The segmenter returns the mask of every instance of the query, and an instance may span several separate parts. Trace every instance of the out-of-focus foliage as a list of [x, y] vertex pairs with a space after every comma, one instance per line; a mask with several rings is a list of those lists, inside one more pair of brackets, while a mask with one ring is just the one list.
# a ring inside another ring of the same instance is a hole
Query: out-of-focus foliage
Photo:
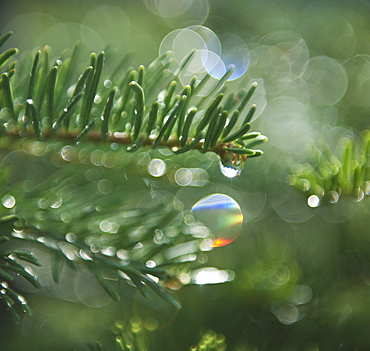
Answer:
[[[11, 158], [18, 161], [11, 185], [22, 184], [26, 198], [29, 189], [41, 179], [51, 178], [55, 168], [84, 173], [86, 187], [95, 187], [85, 204], [100, 197], [108, 200], [92, 217], [101, 223], [109, 217], [109, 207], [146, 205], [153, 194], [166, 198], [176, 198], [188, 211], [204, 196], [221, 193], [232, 197], [240, 206], [244, 219], [240, 235], [229, 245], [196, 255], [194, 263], [202, 265], [202, 271], [165, 282], [184, 309], [179, 312], [153, 294], [147, 300], [133, 287], [125, 287], [126, 297], [115, 303], [92, 279], [88, 269], [76, 274], [65, 265], [59, 285], [53, 282], [50, 269], [40, 268], [41, 293], [35, 294], [32, 286], [16, 277], [18, 292], [26, 296], [34, 317], [24, 315], [20, 328], [15, 328], [4, 307], [0, 307], [3, 318], [0, 325], [2, 346], [11, 350], [51, 350], [81, 349], [88, 343], [106, 345], [115, 338], [111, 327], [118, 318], [125, 327], [139, 318], [148, 336], [145, 347], [151, 350], [187, 350], [198, 343], [204, 330], [211, 329], [224, 335], [228, 350], [365, 350], [369, 348], [370, 283], [369, 266], [370, 258], [368, 176], [364, 173], [361, 184], [355, 182], [358, 166], [368, 167], [368, 149], [360, 147], [363, 130], [369, 129], [370, 97], [370, 25], [368, 19], [370, 8], [369, 1], [218, 1], [111, 1], [55, 1], [9, 2], [1, 5], [1, 33], [15, 31], [4, 48], [19, 47], [22, 62], [34, 56], [34, 46], [52, 45], [56, 55], [79, 39], [83, 42], [81, 56], [106, 49], [108, 42], [122, 56], [132, 49], [134, 66], [147, 65], [168, 45], [178, 57], [199, 43], [203, 45], [203, 32], [188, 27], [202, 24], [216, 33], [223, 52], [218, 51], [212, 40], [208, 44], [217, 68], [232, 58], [241, 77], [228, 82], [230, 90], [238, 91], [257, 81], [260, 88], [253, 127], [270, 137], [263, 157], [246, 163], [241, 176], [228, 179], [220, 172], [217, 160], [210, 153], [200, 154], [197, 150], [185, 155], [171, 155], [164, 150], [140, 150], [127, 165], [113, 150], [103, 150], [93, 146], [71, 151], [77, 158], [73, 161], [60, 159], [62, 145], [48, 149], [48, 158], [38, 142], [25, 143], [18, 154], [2, 150], [2, 164]], [[350, 179], [341, 179], [343, 186], [359, 185], [364, 196], [341, 196], [337, 202], [315, 204], [312, 195], [321, 197], [322, 191], [316, 192], [316, 182], [324, 191], [339, 190], [331, 186], [337, 170], [347, 168]], [[52, 209], [54, 201], [41, 203], [28, 212], [40, 214], [39, 223], [44, 223], [43, 212], [58, 214], [58, 224], [69, 225], [62, 206]], [[48, 265], [49, 254], [31, 242], [25, 249], [35, 254], [43, 266]], [[6, 187], [1, 194], [3, 212], [7, 211], [13, 196]], [[58, 181], [40, 197], [58, 200]], [[86, 193], [76, 185], [65, 194], [71, 196]], [[300, 190], [291, 187], [292, 171], [299, 185], [304, 185]], [[304, 193], [306, 182], [299, 179], [310, 180], [310, 188]], [[124, 196], [128, 203], [116, 205]], [[0, 179], [10, 179], [2, 171]], [[319, 173], [328, 168], [331, 175]], [[236, 62], [237, 56], [248, 60]], [[87, 66], [83, 61], [79, 73]]]
[[333, 204], [337, 203], [342, 195], [347, 196], [353, 196], [356, 201], [361, 201], [364, 197], [370, 193], [370, 144], [369, 131], [364, 131], [358, 144], [353, 140], [342, 138], [338, 143], [337, 149], [339, 149], [341, 154], [337, 156], [331, 151], [325, 143], [319, 143], [320, 147], [314, 147], [311, 158], [314, 165], [308, 164], [297, 164], [293, 166], [290, 182], [296, 188], [308, 194], [308, 205], [311, 207], [318, 207], [323, 200]]

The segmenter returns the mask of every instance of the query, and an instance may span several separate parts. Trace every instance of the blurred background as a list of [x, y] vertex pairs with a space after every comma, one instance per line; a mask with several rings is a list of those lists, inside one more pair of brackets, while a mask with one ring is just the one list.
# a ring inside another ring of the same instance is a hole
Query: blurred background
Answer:
[[[180, 51], [192, 48], [193, 40], [185, 28], [202, 25], [217, 35], [225, 54], [222, 59], [236, 66], [236, 74], [228, 84], [230, 91], [249, 87], [251, 82], [258, 81], [259, 85], [255, 99], [257, 114], [251, 129], [260, 131], [270, 139], [262, 148], [265, 153], [263, 157], [247, 161], [240, 176], [233, 178], [224, 177], [214, 156], [195, 153], [181, 157], [143, 152], [132, 158], [139, 165], [133, 170], [125, 169], [126, 177], [138, 173], [143, 180], [154, 176], [162, 190], [176, 195], [189, 210], [202, 196], [217, 193], [228, 194], [238, 203], [244, 218], [239, 236], [227, 246], [215, 249], [197, 258], [203, 266], [224, 269], [227, 274], [223, 284], [221, 278], [186, 286], [175, 292], [184, 309], [176, 313], [162, 301], [158, 300], [158, 311], [153, 311], [132, 296], [116, 304], [104, 295], [88, 296], [88, 292], [94, 290], [87, 275], [76, 275], [58, 291], [51, 288], [40, 295], [30, 291], [27, 297], [35, 312], [33, 317], [26, 316], [18, 329], [13, 327], [10, 319], [1, 309], [0, 333], [2, 350], [62, 350], [83, 349], [83, 343], [109, 337], [115, 320], [130, 320], [131, 316], [142, 313], [159, 321], [157, 326], [147, 328], [152, 345], [149, 350], [187, 350], [198, 341], [202, 332], [209, 329], [224, 335], [229, 350], [368, 350], [370, 346], [370, 272], [366, 269], [370, 258], [370, 215], [368, 197], [360, 201], [344, 198], [332, 206], [309, 206], [305, 195], [289, 186], [289, 174], [297, 163], [305, 163], [312, 155], [312, 146], [324, 140], [335, 153], [340, 153], [339, 139], [346, 137], [356, 141], [370, 124], [370, 5], [369, 1], [213, 0], [116, 0], [16, 1], [4, 0], [0, 6], [0, 35], [12, 29], [14, 34], [7, 43], [7, 47], [19, 47], [21, 60], [29, 57], [36, 47], [51, 46], [55, 55], [73, 46], [77, 39], [83, 42], [81, 66], [85, 67], [91, 51], [111, 50], [117, 58], [132, 50], [132, 63], [148, 65], [167, 47]], [[183, 181], [185, 175], [174, 177], [174, 169], [191, 169], [193, 181]], [[157, 175], [150, 166], [155, 158], [162, 159], [166, 167]], [[115, 167], [108, 175], [114, 184], [122, 178], [122, 170]], [[138, 179], [136, 192], [147, 186]], [[34, 172], [26, 177], [37, 178], [37, 165]]]

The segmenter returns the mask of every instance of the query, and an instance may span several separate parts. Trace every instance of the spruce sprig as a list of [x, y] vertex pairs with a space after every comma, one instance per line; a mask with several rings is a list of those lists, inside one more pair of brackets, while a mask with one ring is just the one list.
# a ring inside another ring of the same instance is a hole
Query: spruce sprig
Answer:
[[22, 250], [9, 248], [7, 244], [10, 240], [10, 234], [13, 229], [13, 223], [18, 220], [16, 216], [12, 215], [7, 215], [0, 218], [0, 295], [0, 299], [4, 304], [6, 308], [11, 314], [18, 325], [20, 322], [20, 311], [31, 315], [31, 311], [27, 301], [22, 295], [18, 293], [16, 289], [12, 287], [12, 283], [17, 275], [21, 276], [35, 287], [40, 288], [41, 286], [38, 278], [27, 269], [24, 264], [40, 265], [36, 257], [30, 252]]
[[[217, 153], [223, 161], [235, 160], [240, 163], [248, 157], [262, 155], [262, 151], [253, 149], [256, 144], [268, 140], [258, 135], [255, 139], [253, 134], [247, 134], [250, 127], [250, 122], [256, 110], [255, 104], [244, 115], [244, 111], [258, 85], [254, 82], [248, 91], [243, 89], [238, 94], [230, 93], [225, 100], [219, 90], [233, 72], [233, 67], [218, 81], [205, 98], [196, 95], [206, 79], [197, 84], [196, 76], [182, 89], [179, 74], [192, 59], [193, 52], [186, 57], [172, 76], [166, 68], [166, 54], [156, 59], [146, 68], [141, 64], [137, 70], [126, 66], [126, 72], [121, 64], [111, 71], [115, 74], [111, 76], [104, 65], [105, 53], [92, 53], [86, 68], [78, 77], [74, 79], [78, 44], [70, 51], [66, 50], [61, 56], [64, 60], [51, 58], [51, 49], [48, 45], [42, 50], [37, 51], [29, 68], [23, 67], [14, 73], [14, 65], [10, 64], [1, 75], [0, 103], [2, 132], [3, 137], [26, 137], [46, 141], [55, 139], [70, 143], [80, 144], [84, 140], [88, 140], [122, 144], [131, 152], [145, 145], [153, 148], [166, 147], [180, 153], [195, 149], [205, 152], [211, 151]], [[4, 64], [18, 51], [14, 49], [3, 53], [1, 63]], [[12, 33], [7, 33], [0, 40], [0, 44], [4, 43]], [[123, 64], [127, 65], [128, 57], [124, 56]], [[240, 142], [244, 137], [248, 139], [248, 143]], [[108, 90], [106, 83], [110, 85]]]
[[[130, 54], [126, 55], [110, 73], [105, 61], [111, 62], [104, 52], [92, 53], [82, 72], [77, 72], [77, 63], [79, 43], [71, 50], [65, 50], [59, 57], [54, 57], [50, 46], [36, 51], [27, 64], [11, 60], [18, 50], [10, 49], [0, 55], [0, 147], [12, 148], [13, 140], [35, 140], [51, 153], [57, 146], [60, 156], [67, 150], [78, 150], [80, 144], [93, 142], [103, 148], [105, 144], [117, 143], [132, 153], [142, 147], [155, 148], [166, 147], [178, 154], [196, 149], [203, 153], [216, 152], [224, 163], [240, 165], [246, 158], [263, 155], [253, 147], [267, 139], [258, 132], [248, 133], [251, 120], [256, 109], [254, 104], [244, 116], [245, 108], [257, 87], [255, 82], [250, 89], [226, 96], [219, 91], [234, 70], [228, 71], [215, 85], [207, 96], [197, 96], [209, 79], [209, 74], [200, 81], [195, 77], [183, 87], [179, 76], [193, 58], [193, 51], [181, 62], [175, 73], [168, 72], [167, 53], [157, 58], [147, 67], [141, 65], [136, 69], [128, 64]], [[86, 183], [85, 172], [62, 167], [55, 175], [38, 183], [32, 190], [25, 193], [16, 188], [6, 188], [16, 196], [17, 205], [1, 214], [0, 250], [0, 276], [4, 281], [0, 287], [0, 298], [17, 321], [19, 321], [18, 303], [24, 312], [30, 313], [25, 299], [10, 286], [15, 274], [22, 276], [37, 288], [41, 287], [36, 277], [23, 264], [39, 265], [37, 259], [27, 251], [9, 249], [6, 244], [21, 240], [44, 246], [50, 251], [51, 273], [55, 284], [61, 280], [64, 264], [76, 270], [82, 267], [91, 271], [102, 287], [115, 300], [120, 299], [119, 289], [106, 275], [126, 280], [146, 297], [152, 290], [177, 309], [181, 306], [165, 287], [166, 279], [178, 279], [177, 274], [191, 271], [191, 258], [169, 254], [181, 245], [188, 245], [194, 254], [201, 249], [200, 238], [189, 235], [179, 235], [187, 225], [180, 219], [184, 212], [174, 203], [160, 202], [150, 207], [130, 207], [112, 203], [111, 197], [99, 195], [97, 201], [108, 202], [107, 211], [100, 212], [85, 199], [99, 193], [92, 183]], [[53, 194], [60, 197], [60, 204], [40, 207], [40, 199], [47, 201], [54, 182]], [[67, 182], [78, 190], [78, 195], [62, 192]], [[12, 33], [6, 33], [0, 40], [1, 47]], [[71, 216], [70, 220], [61, 220], [66, 213]], [[70, 204], [66, 212], [63, 203]], [[116, 252], [111, 254], [112, 246]]]

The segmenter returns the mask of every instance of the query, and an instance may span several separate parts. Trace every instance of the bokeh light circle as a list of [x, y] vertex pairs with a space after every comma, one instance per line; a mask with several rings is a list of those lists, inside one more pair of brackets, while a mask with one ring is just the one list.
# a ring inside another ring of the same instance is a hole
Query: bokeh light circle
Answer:
[[207, 27], [203, 26], [189, 26], [188, 29], [193, 31], [200, 35], [204, 41], [206, 45], [206, 49], [211, 51], [220, 56], [221, 54], [221, 43], [219, 38], [212, 30]]
[[267, 45], [275, 47], [280, 50], [280, 53], [286, 57], [291, 64], [292, 79], [300, 76], [304, 71], [306, 67], [306, 64], [309, 58], [309, 50], [307, 45], [303, 38], [296, 32], [284, 30], [285, 31], [281, 31], [270, 33], [261, 39], [260, 44]]
[[370, 55], [357, 55], [352, 58], [346, 61], [343, 65], [347, 73], [348, 77], [348, 88], [342, 100], [342, 104], [345, 106], [362, 106], [366, 107], [370, 106], [370, 101], [369, 97], [370, 91]]
[[[82, 21], [82, 24], [95, 30], [101, 38], [104, 44], [106, 45], [110, 43], [114, 44], [114, 48], [121, 49], [127, 44], [131, 34], [131, 21], [123, 9], [118, 6], [111, 4], [103, 4], [96, 6], [92, 6], [90, 10], [85, 15]], [[99, 22], [99, 26], [95, 25]]]
[[170, 27], [175, 28], [184, 25], [200, 25], [207, 19], [209, 12], [209, 7], [208, 0], [144, 0], [144, 4], [150, 12], [159, 17]]
[[318, 105], [329, 106], [334, 104], [340, 100], [347, 90], [348, 80], [346, 72], [342, 65], [337, 61], [331, 58], [324, 56], [318, 56], [310, 59], [307, 63], [307, 68], [302, 77], [309, 89], [311, 97], [311, 102]]
[[161, 17], [176, 17], [181, 15], [188, 11], [194, 1], [195, 0], [157, 0], [153, 1], [149, 0], [144, 0], [145, 4], [150, 11]]
[[219, 35], [222, 51], [221, 58], [225, 66], [227, 71], [233, 66], [235, 69], [233, 73], [228, 80], [232, 81], [238, 78], [243, 75], [246, 71], [249, 65], [250, 59], [250, 54], [249, 49], [244, 41], [238, 36], [234, 34], [227, 33]]
[[[197, 81], [196, 85], [198, 85], [204, 77], [212, 71], [218, 71], [222, 77], [222, 72], [226, 72], [226, 69], [221, 60], [217, 55], [210, 51], [204, 50], [197, 50], [193, 55], [191, 60], [185, 68], [181, 72], [179, 76], [181, 83], [184, 85], [188, 84], [195, 75], [197, 77]], [[218, 82], [219, 81], [217, 77], [210, 76], [207, 81], [202, 88], [197, 91], [197, 96], [207, 96]], [[208, 71], [205, 65], [205, 64], [208, 66]]]
[[[245, 42], [238, 35], [226, 33], [217, 36], [213, 31], [206, 27], [202, 26], [190, 26], [183, 29], [177, 29], [167, 34], [160, 44], [159, 52], [160, 56], [167, 52], [171, 51], [178, 65], [193, 51], [195, 51], [190, 60], [181, 72], [180, 77], [182, 84], [188, 84], [195, 74], [199, 81], [208, 74], [212, 77], [208, 83], [209, 87], [202, 90], [198, 95], [202, 96], [206, 95], [215, 84], [214, 79], [219, 80], [228, 71], [233, 68], [235, 70], [227, 80], [235, 80], [244, 74], [249, 66], [250, 58], [250, 52]], [[169, 68], [172, 72], [176, 71], [178, 66], [172, 64]]]
[[183, 29], [176, 35], [173, 41], [172, 46], [172, 50], [176, 59], [179, 63], [187, 56], [188, 56], [191, 51], [195, 49], [206, 49], [206, 44], [201, 36], [197, 33], [189, 29]]
[[[261, 122], [264, 131], [269, 137], [269, 144], [282, 151], [283, 150], [287, 152], [303, 154], [305, 152], [309, 152], [308, 148], [309, 142], [313, 135], [313, 129], [310, 123], [311, 112], [307, 105], [293, 98], [286, 96], [281, 96], [270, 101], [265, 110]], [[279, 124], [275, 122], [279, 120]]]
[[208, 50], [203, 50], [201, 51], [202, 61], [203, 67], [204, 67], [208, 74], [217, 79], [221, 79], [222, 77], [231, 67], [226, 67], [224, 62], [221, 58], [220, 56], [213, 52]]
[[311, 52], [320, 52], [340, 60], [347, 59], [353, 55], [356, 49], [357, 39], [356, 31], [352, 25], [353, 21], [348, 21], [342, 10], [337, 11], [340, 7], [331, 2], [314, 1], [307, 6], [301, 17], [300, 25], [298, 27], [301, 34], [306, 40], [310, 47]]

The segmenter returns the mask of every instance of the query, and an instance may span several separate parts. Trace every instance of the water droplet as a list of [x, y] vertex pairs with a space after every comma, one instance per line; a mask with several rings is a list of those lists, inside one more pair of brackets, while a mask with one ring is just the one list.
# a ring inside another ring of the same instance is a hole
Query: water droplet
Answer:
[[108, 194], [112, 192], [114, 188], [113, 182], [111, 180], [107, 179], [103, 179], [98, 182], [98, 189], [100, 193], [104, 194]]
[[18, 300], [23, 304], [27, 304], [27, 302], [25, 298], [23, 296], [19, 295], [18, 296]]
[[95, 104], [99, 104], [102, 100], [101, 96], [97, 95], [95, 95], [94, 100], [94, 102]]
[[146, 263], [146, 267], [151, 268], [157, 267], [155, 266], [157, 265], [155, 261], [151, 260], [148, 260]]
[[210, 230], [214, 238], [212, 244], [213, 247], [222, 247], [232, 242], [238, 235], [241, 229], [243, 218], [240, 207], [236, 201], [227, 195], [221, 194], [213, 194], [205, 197], [200, 200], [193, 206], [191, 211], [196, 220], [202, 221]]
[[298, 184], [301, 190], [303, 191], [307, 191], [309, 190], [311, 185], [309, 181], [306, 179], [300, 179], [299, 183]]
[[76, 156], [76, 152], [74, 147], [72, 146], [66, 146], [62, 148], [61, 153], [61, 157], [66, 161], [70, 161]]
[[154, 243], [159, 244], [161, 244], [163, 241], [163, 236], [164, 236], [162, 231], [158, 229], [155, 230], [155, 235], [153, 239]]
[[112, 150], [117, 150], [118, 148], [118, 144], [116, 143], [112, 143], [110, 146]]
[[105, 220], [101, 222], [99, 226], [102, 231], [105, 232], [109, 232], [112, 228], [112, 223], [106, 220]]
[[285, 265], [280, 264], [282, 265], [278, 265], [272, 269], [271, 268], [270, 275], [270, 281], [274, 284], [278, 286], [284, 285], [285, 284], [289, 281], [291, 274], [289, 268]]
[[71, 215], [68, 213], [62, 213], [60, 216], [61, 220], [66, 223], [70, 221], [71, 219]]
[[365, 184], [365, 191], [364, 191], [366, 195], [370, 195], [370, 181], [367, 181]]
[[113, 87], [112, 86], [112, 81], [108, 79], [107, 78], [104, 82], [104, 86], [107, 88]]
[[291, 302], [296, 305], [306, 304], [307, 303], [311, 300], [313, 296], [313, 292], [310, 286], [306, 285], [298, 285], [293, 289], [292, 294], [289, 300]]
[[76, 234], [75, 234], [71, 232], [70, 232], [66, 234], [65, 237], [66, 241], [70, 242], [71, 243], [75, 242], [77, 241], [77, 237]]
[[242, 171], [242, 164], [234, 165], [231, 163], [223, 163], [221, 160], [219, 164], [220, 166], [220, 170], [222, 174], [228, 178], [233, 178], [240, 175]]
[[192, 274], [192, 282], [195, 284], [201, 285], [206, 284], [217, 284], [226, 282], [231, 281], [235, 278], [235, 274], [233, 271], [229, 270], [219, 270], [213, 267], [206, 267], [208, 268], [204, 268], [194, 271]]
[[149, 317], [144, 323], [144, 327], [149, 331], [154, 331], [158, 328], [159, 324], [157, 320], [155, 318], [151, 317]]
[[62, 204], [63, 200], [62, 202], [62, 199], [58, 199], [58, 200], [54, 202], [54, 203], [49, 206], [54, 209], [59, 208]]
[[283, 324], [288, 325], [292, 324], [296, 322], [300, 319], [300, 314], [298, 309], [296, 306], [289, 304], [285, 304], [273, 309], [272, 310], [278, 320]]
[[93, 257], [92, 253], [87, 251], [87, 250], [80, 249], [79, 254], [82, 259], [88, 261], [92, 261]]
[[93, 243], [94, 244], [90, 245], [90, 248], [91, 252], [95, 253], [95, 254], [100, 252], [101, 249], [100, 245]]
[[327, 197], [328, 201], [333, 204], [337, 203], [339, 199], [339, 194], [334, 190], [332, 190], [328, 192]]
[[137, 160], [138, 165], [142, 166], [146, 166], [150, 163], [151, 159], [150, 155], [148, 153], [144, 152], [143, 152], [139, 154], [138, 153]]
[[356, 201], [362, 201], [365, 195], [364, 191], [362, 189], [358, 188], [355, 191]]
[[308, 206], [310, 206], [312, 208], [318, 207], [319, 206], [321, 202], [320, 198], [316, 195], [311, 195], [307, 200]]
[[153, 159], [148, 166], [148, 173], [154, 177], [159, 177], [163, 176], [166, 172], [167, 168], [166, 164], [163, 160], [159, 159]]
[[116, 252], [116, 248], [112, 246], [110, 246], [108, 247], [102, 248], [101, 253], [107, 256], [113, 257], [114, 256]]
[[2, 203], [5, 208], [9, 208], [9, 209], [14, 207], [16, 203], [16, 201], [14, 197], [10, 195], [5, 195], [2, 199]]

